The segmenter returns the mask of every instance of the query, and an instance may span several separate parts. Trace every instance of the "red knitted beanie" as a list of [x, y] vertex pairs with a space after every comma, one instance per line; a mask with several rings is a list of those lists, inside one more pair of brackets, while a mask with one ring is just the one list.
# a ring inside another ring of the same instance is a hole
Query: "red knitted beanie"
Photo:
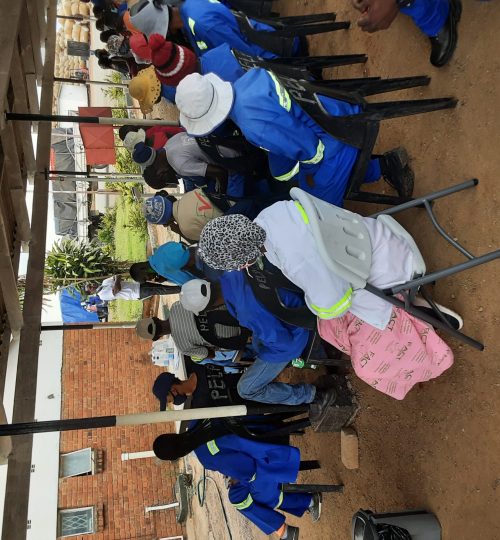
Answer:
[[155, 67], [156, 74], [161, 83], [170, 86], [177, 86], [180, 81], [186, 76], [197, 71], [197, 58], [193, 51], [183, 46], [178, 45], [166, 39], [159, 34], [152, 34], [149, 38], [148, 42], [151, 50], [151, 56], [152, 62]]

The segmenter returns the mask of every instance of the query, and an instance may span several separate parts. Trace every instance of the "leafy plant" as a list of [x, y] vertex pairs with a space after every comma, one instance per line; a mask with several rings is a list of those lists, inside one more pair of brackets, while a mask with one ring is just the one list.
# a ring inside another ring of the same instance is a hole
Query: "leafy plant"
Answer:
[[[118, 147], [116, 150], [116, 162], [115, 167], [117, 172], [131, 174], [136, 174], [140, 175], [141, 171], [139, 165], [133, 161], [132, 157], [129, 151], [124, 148]], [[115, 140], [117, 144], [122, 144], [122, 142], [119, 138]]]
[[[102, 93], [111, 100], [112, 100], [117, 107], [127, 107], [127, 101], [124, 88], [119, 86], [108, 86], [105, 88], [101, 88]], [[111, 83], [118, 84], [122, 84], [122, 78], [120, 73], [113, 70], [110, 74], [105, 77], [106, 81]], [[127, 118], [127, 115], [123, 116]]]
[[116, 225], [117, 209], [116, 207], [111, 207], [106, 210], [104, 215], [101, 220], [99, 227], [97, 231], [97, 236], [100, 242], [106, 246], [110, 248], [110, 253], [114, 253], [115, 229]]
[[131, 204], [129, 212], [129, 219], [127, 227], [135, 231], [146, 241], [148, 240], [148, 235], [147, 222], [144, 216], [142, 209], [142, 203], [135, 201]]
[[45, 273], [48, 287], [53, 291], [72, 284], [78, 286], [87, 281], [96, 281], [117, 274], [125, 273], [129, 267], [128, 263], [115, 260], [107, 247], [96, 241], [81, 242], [66, 238], [55, 242], [51, 250], [47, 255], [45, 263]]

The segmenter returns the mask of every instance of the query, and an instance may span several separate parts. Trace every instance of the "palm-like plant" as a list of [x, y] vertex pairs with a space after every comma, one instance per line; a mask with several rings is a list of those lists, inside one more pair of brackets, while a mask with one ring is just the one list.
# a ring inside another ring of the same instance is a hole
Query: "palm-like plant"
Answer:
[[45, 265], [45, 282], [48, 289], [54, 291], [62, 287], [81, 284], [87, 281], [98, 281], [110, 276], [127, 272], [130, 263], [115, 260], [107, 248], [97, 241], [93, 240], [89, 242], [76, 241], [71, 239], [63, 239], [54, 243], [52, 248], [47, 255]]

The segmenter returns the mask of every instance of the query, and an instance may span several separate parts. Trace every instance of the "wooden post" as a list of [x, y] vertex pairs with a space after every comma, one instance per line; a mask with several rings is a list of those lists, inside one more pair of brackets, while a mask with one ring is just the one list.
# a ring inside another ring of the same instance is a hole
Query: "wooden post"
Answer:
[[[34, 417], [43, 290], [43, 283], [48, 204], [48, 184], [43, 173], [36, 173], [34, 180], [34, 200], [32, 220], [32, 239], [28, 264], [26, 293], [24, 307], [24, 326], [21, 332], [13, 414], [13, 422], [33, 421]], [[33, 441], [32, 435], [25, 435], [14, 441], [13, 452], [9, 462], [3, 520], [2, 540], [26, 540], [32, 445]], [[53, 97], [53, 76], [55, 64], [56, 20], [57, 0], [50, 0], [47, 12], [47, 27], [45, 45], [45, 64], [43, 68], [41, 104], [40, 109], [45, 113], [51, 113]], [[51, 136], [51, 123], [44, 123], [39, 126], [36, 157], [36, 167], [39, 172], [49, 168]], [[10, 49], [17, 45], [16, 33], [6, 32], [11, 38]], [[16, 6], [22, 2], [6, 2], [4, 7], [4, 11]], [[1, 85], [0, 96], [6, 96], [8, 86]], [[9, 18], [9, 25], [4, 25], [7, 29], [12, 25], [17, 29], [16, 22]], [[0, 41], [3, 42], [4, 30]], [[2, 57], [7, 53], [4, 48]]]

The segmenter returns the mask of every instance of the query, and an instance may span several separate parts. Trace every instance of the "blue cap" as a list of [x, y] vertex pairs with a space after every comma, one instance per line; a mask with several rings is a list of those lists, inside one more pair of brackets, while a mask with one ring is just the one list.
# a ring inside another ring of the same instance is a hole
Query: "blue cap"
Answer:
[[172, 217], [173, 203], [167, 198], [161, 195], [154, 195], [156, 196], [146, 199], [144, 206], [144, 214], [146, 219], [149, 223], [162, 225], [168, 223]]
[[171, 389], [172, 384], [174, 384], [176, 380], [175, 374], [164, 372], [157, 377], [155, 381], [152, 389], [153, 393], [160, 402], [160, 411], [165, 411], [167, 407], [167, 396]]
[[[168, 401], [168, 394], [171, 390], [172, 384], [179, 384], [181, 381], [173, 374], [168, 372], [164, 372], [157, 377], [152, 388], [153, 393], [160, 403], [160, 411], [164, 411], [167, 409]], [[186, 401], [187, 397], [186, 395], [177, 395], [172, 397], [174, 405], [182, 405]]]
[[161, 246], [155, 251], [155, 255], [162, 257], [167, 265], [173, 270], [180, 270], [188, 263], [190, 255], [188, 246], [179, 242], [171, 241]]
[[152, 148], [143, 142], [138, 142], [135, 146], [132, 155], [133, 160], [140, 165], [143, 171], [148, 167], [153, 164], [156, 158], [156, 151]]

